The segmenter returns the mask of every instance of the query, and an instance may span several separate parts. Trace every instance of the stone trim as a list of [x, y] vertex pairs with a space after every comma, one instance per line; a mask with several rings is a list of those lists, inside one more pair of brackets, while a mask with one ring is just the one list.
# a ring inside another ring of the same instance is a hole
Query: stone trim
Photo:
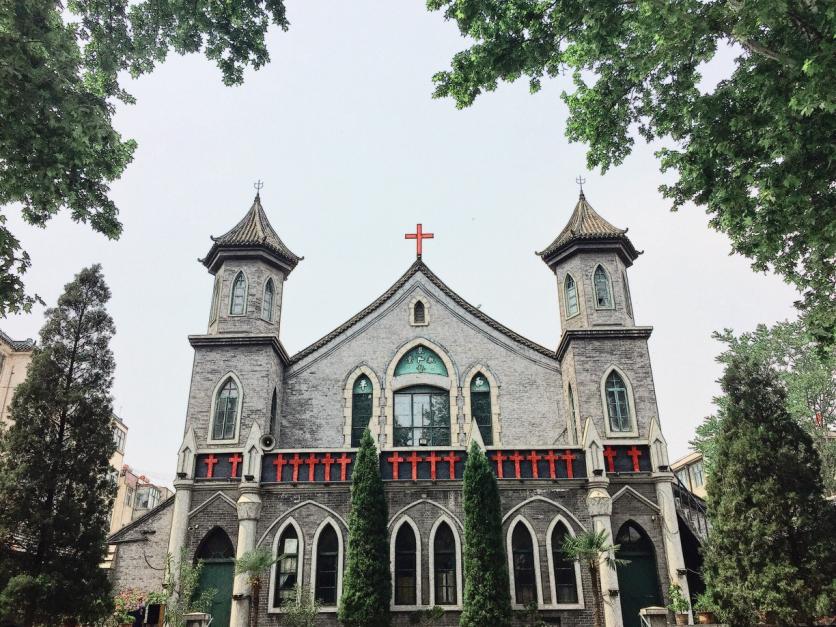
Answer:
[[463, 379], [461, 388], [464, 399], [464, 442], [470, 442], [475, 423], [472, 414], [471, 392], [470, 388], [473, 377], [480, 373], [484, 375], [490, 385], [491, 407], [491, 414], [493, 442], [492, 446], [501, 446], [501, 416], [499, 400], [499, 385], [493, 373], [483, 364], [479, 363], [471, 367]]
[[379, 445], [380, 437], [380, 382], [376, 373], [368, 366], [364, 364], [357, 367], [350, 373], [345, 381], [343, 397], [344, 403], [344, 409], [343, 413], [344, 421], [343, 435], [345, 448], [351, 448], [353, 384], [361, 376], [366, 374], [372, 385], [372, 415], [368, 426], [374, 441]]
[[579, 329], [568, 329], [563, 332], [556, 353], [556, 359], [561, 362], [573, 339], [603, 339], [607, 340], [616, 339], [647, 339], [652, 335], [653, 327], [615, 327], [613, 328]]
[[506, 513], [503, 516], [502, 522], [504, 524], [513, 513], [530, 503], [540, 501], [552, 505], [562, 512], [564, 516], [568, 517], [574, 524], [578, 528], [585, 531], [586, 527], [581, 522], [571, 511], [557, 502], [542, 496], [533, 496], [517, 504]]
[[[606, 438], [615, 438], [619, 439], [628, 438], [639, 438], [638, 423], [638, 419], [636, 412], [633, 387], [629, 378], [623, 370], [614, 364], [610, 364], [605, 370], [600, 380], [600, 386], [605, 432]], [[632, 428], [628, 431], [614, 431], [611, 429], [609, 409], [606, 392], [606, 380], [613, 371], [617, 373], [625, 383], [627, 394], [629, 418]]]
[[313, 500], [308, 499], [293, 506], [278, 517], [270, 524], [256, 543], [256, 546], [260, 546], [270, 533], [273, 528], [281, 521], [290, 515], [294, 511], [308, 505], [313, 505], [322, 509], [328, 514], [327, 519], [337, 519], [345, 529], [349, 528], [346, 521], [337, 513], [332, 509]]
[[260, 346], [269, 345], [284, 365], [287, 365], [289, 359], [286, 351], [276, 334], [234, 335], [236, 334], [224, 334], [222, 335], [192, 335], [188, 336], [189, 343], [193, 348], [204, 347], [226, 347], [249, 346]]
[[[211, 399], [210, 412], [206, 437], [206, 444], [227, 444], [236, 445], [239, 441], [242, 410], [244, 401], [244, 388], [239, 378], [234, 371], [229, 371], [221, 377], [213, 389]], [[236, 410], [234, 436], [230, 439], [212, 439], [218, 394], [221, 388], [231, 377], [237, 386], [239, 394]]]
[[[297, 554], [297, 600], [301, 597], [303, 577], [304, 573], [303, 569], [304, 559], [304, 537], [300, 526], [292, 516], [288, 516], [277, 531], [273, 540], [272, 547], [272, 554], [274, 558], [279, 557], [278, 544], [283, 533], [288, 526], [293, 526], [296, 532], [298, 541]], [[270, 570], [269, 583], [268, 605], [267, 610], [268, 614], [279, 614], [287, 611], [274, 606], [275, 598], [275, 585], [277, 562], [273, 562]]]
[[221, 491], [218, 491], [186, 514], [190, 518], [200, 512], [200, 511], [219, 498], [226, 503], [236, 511], [236, 517], [237, 515], [237, 503]]
[[571, 536], [575, 538], [576, 534], [572, 526], [562, 515], [559, 514], [553, 518], [546, 531], [546, 541], [548, 572], [550, 584], [551, 604], [544, 607], [559, 609], [585, 609], [580, 563], [578, 560], [574, 560], [575, 579], [578, 601], [577, 603], [557, 603], [555, 575], [552, 540], [552, 535], [555, 528], [558, 523], [562, 523]]
[[535, 583], [538, 607], [543, 607], [543, 600], [541, 576], [541, 569], [539, 551], [539, 544], [536, 533], [533, 527], [527, 519], [521, 515], [517, 515], [510, 523], [506, 532], [506, 552], [509, 572], [511, 604], [513, 609], [520, 610], [526, 609], [526, 606], [516, 602], [516, 588], [513, 564], [513, 546], [512, 539], [513, 533], [518, 523], [522, 523], [527, 529], [532, 541], [535, 576]]
[[461, 610], [463, 601], [463, 586], [462, 577], [463, 567], [462, 550], [460, 537], [455, 525], [446, 515], [442, 515], [434, 522], [429, 534], [428, 546], [429, 568], [429, 607], [433, 607], [436, 605], [435, 592], [435, 580], [434, 547], [435, 535], [442, 522], [446, 523], [450, 528], [454, 538], [455, 550], [457, 603], [453, 605], [447, 605], [441, 606], [446, 610]]
[[342, 593], [343, 574], [344, 566], [344, 542], [342, 529], [331, 516], [327, 516], [320, 524], [315, 531], [311, 547], [311, 570], [309, 580], [309, 590], [315, 595], [316, 578], [317, 572], [317, 553], [319, 538], [320, 535], [327, 525], [331, 525], [336, 533], [338, 541], [337, 580], [336, 600], [337, 604], [333, 606], [322, 606], [319, 612], [329, 613], [333, 613], [337, 612]]
[[443, 512], [442, 516], [452, 520], [463, 530], [463, 523], [448, 508], [434, 501], [424, 498], [422, 498], [407, 505], [396, 512], [390, 519], [386, 527], [391, 527], [401, 514], [402, 514], [413, 507], [424, 503], [432, 505], [438, 508]]
[[[430, 306], [427, 298], [423, 296], [414, 296], [410, 302], [408, 310], [409, 322], [410, 326], [419, 327], [429, 326], [430, 320], [429, 316], [430, 310]], [[414, 316], [415, 305], [420, 302], [424, 305], [425, 315], [424, 322], [416, 322]]]

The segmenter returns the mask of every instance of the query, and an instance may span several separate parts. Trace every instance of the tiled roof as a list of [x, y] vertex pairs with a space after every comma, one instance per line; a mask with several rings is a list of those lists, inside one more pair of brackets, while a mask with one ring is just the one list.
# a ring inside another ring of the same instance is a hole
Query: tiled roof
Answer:
[[551, 257], [576, 240], [621, 240], [627, 246], [629, 254], [634, 258], [639, 255], [626, 235], [627, 230], [615, 227], [599, 215], [586, 200], [582, 191], [580, 197], [568, 222], [562, 231], [544, 250], [536, 253], [545, 260]]
[[260, 197], [257, 193], [251, 207], [240, 222], [226, 233], [218, 237], [212, 237], [213, 245], [206, 257], [202, 261], [207, 267], [211, 265], [211, 261], [219, 249], [226, 248], [263, 248], [275, 254], [292, 269], [303, 258], [296, 255], [285, 245], [272, 227], [261, 204]]
[[550, 358], [555, 358], [555, 351], [534, 342], [509, 329], [460, 297], [429, 269], [422, 260], [418, 259], [410, 267], [388, 290], [369, 305], [347, 321], [323, 337], [291, 357], [288, 363], [293, 364], [298, 362], [323, 347], [381, 307], [416, 274], [420, 272], [432, 283], [459, 306], [490, 327], [505, 335], [516, 342]]
[[35, 345], [35, 340], [29, 338], [25, 340], [12, 340], [7, 334], [0, 330], [0, 339], [12, 348], [15, 352], [23, 352], [32, 350]]

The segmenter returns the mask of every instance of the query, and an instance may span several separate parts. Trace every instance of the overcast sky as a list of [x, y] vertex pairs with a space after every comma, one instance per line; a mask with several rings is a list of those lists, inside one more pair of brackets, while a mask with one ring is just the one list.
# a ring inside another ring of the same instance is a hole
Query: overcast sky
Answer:
[[[728, 238], [708, 229], [704, 210], [692, 206], [673, 214], [657, 189], [664, 181], [651, 147], [640, 142], [624, 164], [604, 174], [585, 171], [585, 147], [564, 139], [566, 108], [558, 96], [569, 80], [547, 82], [542, 92], [531, 97], [524, 81], [481, 97], [473, 107], [459, 112], [450, 101], [431, 100], [431, 74], [448, 66], [451, 55], [465, 45], [455, 25], [425, 11], [422, 2], [289, 2], [290, 32], [270, 31], [271, 64], [257, 72], [248, 71], [244, 87], [225, 88], [214, 65], [200, 56], [172, 57], [151, 75], [125, 84], [139, 102], [119, 109], [115, 124], [122, 134], [139, 142], [134, 161], [112, 189], [124, 226], [124, 236], [114, 243], [61, 215], [42, 230], [23, 225], [16, 210], [10, 211], [10, 225], [33, 258], [26, 285], [51, 304], [79, 268], [100, 261], [114, 295], [110, 307], [118, 331], [112, 344], [117, 361], [114, 407], [129, 427], [126, 462], [161, 482], [170, 483], [183, 428], [193, 353], [186, 335], [205, 332], [213, 280], [197, 259], [209, 251], [210, 239], [234, 225], [251, 204], [255, 179], [265, 180], [262, 201], [273, 225], [292, 251], [305, 257], [285, 285], [281, 340], [292, 355], [360, 310], [390, 286], [414, 260], [414, 244], [402, 238], [420, 221], [436, 238], [425, 244], [424, 260], [454, 291], [512, 329], [548, 347], [556, 347], [560, 333], [555, 279], [534, 251], [544, 248], [567, 222], [578, 195], [575, 176], [585, 175], [587, 199], [608, 221], [628, 230], [635, 247], [645, 251], [629, 272], [637, 324], [655, 326], [650, 345], [661, 420], [673, 458], [685, 453], [696, 424], [711, 411], [720, 369], [713, 359], [721, 348], [709, 335], [724, 326], [740, 330], [793, 317], [794, 291], [776, 277], [751, 272], [747, 259], [730, 255]], [[0, 320], [0, 327], [15, 338], [36, 337], [44, 319], [42, 307], [29, 315]], [[728, 57], [707, 69], [708, 84], [729, 70]]]

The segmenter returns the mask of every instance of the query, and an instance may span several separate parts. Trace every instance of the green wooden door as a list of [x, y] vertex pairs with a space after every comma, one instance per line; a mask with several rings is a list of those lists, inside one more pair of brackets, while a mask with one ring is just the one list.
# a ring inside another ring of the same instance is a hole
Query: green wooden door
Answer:
[[204, 562], [200, 578], [198, 594], [204, 590], [215, 589], [215, 594], [209, 612], [213, 616], [212, 627], [228, 627], [230, 622], [231, 604], [233, 591], [234, 569], [234, 562], [230, 560], [208, 560]]
[[616, 542], [620, 547], [617, 557], [630, 562], [617, 567], [620, 601], [624, 627], [640, 627], [639, 610], [646, 607], [661, 605], [657, 567], [652, 543], [641, 528], [636, 523], [626, 522], [616, 537]]

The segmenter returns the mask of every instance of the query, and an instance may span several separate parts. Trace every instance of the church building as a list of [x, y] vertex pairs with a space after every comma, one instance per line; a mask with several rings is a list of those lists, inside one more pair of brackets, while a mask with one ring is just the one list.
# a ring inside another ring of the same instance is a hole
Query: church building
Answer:
[[687, 587], [665, 439], [661, 430], [648, 346], [652, 328], [636, 324], [627, 273], [640, 254], [625, 233], [602, 218], [581, 194], [565, 228], [538, 254], [555, 279], [562, 335], [557, 348], [544, 347], [514, 332], [463, 299], [423, 262], [421, 246], [431, 234], [416, 230], [417, 259], [377, 300], [300, 352], [289, 356], [280, 339], [284, 284], [302, 258], [291, 251], [271, 226], [258, 194], [243, 220], [213, 242], [202, 262], [214, 279], [206, 332], [188, 337], [195, 352], [183, 440], [179, 452], [174, 496], [111, 539], [123, 543], [115, 567], [141, 549], [146, 564], [161, 564], [166, 553], [205, 562], [202, 586], [216, 588], [213, 627], [246, 626], [250, 597], [245, 576], [234, 574], [234, 558], [258, 546], [283, 556], [266, 576], [258, 609], [261, 624], [276, 625], [299, 591], [312, 592], [321, 605], [320, 624], [335, 625], [346, 561], [352, 468], [360, 436], [367, 427], [377, 443], [388, 506], [393, 625], [415, 624], [420, 612], [438, 605], [446, 611], [438, 624], [457, 625], [463, 598], [463, 521], [461, 481], [468, 448], [475, 440], [486, 452], [499, 482], [511, 601], [519, 621], [529, 620], [532, 603], [546, 624], [592, 625], [593, 587], [587, 571], [561, 553], [563, 537], [587, 530], [606, 530], [628, 564], [601, 571], [606, 627], [639, 627], [639, 608], [664, 605], [671, 581]]

